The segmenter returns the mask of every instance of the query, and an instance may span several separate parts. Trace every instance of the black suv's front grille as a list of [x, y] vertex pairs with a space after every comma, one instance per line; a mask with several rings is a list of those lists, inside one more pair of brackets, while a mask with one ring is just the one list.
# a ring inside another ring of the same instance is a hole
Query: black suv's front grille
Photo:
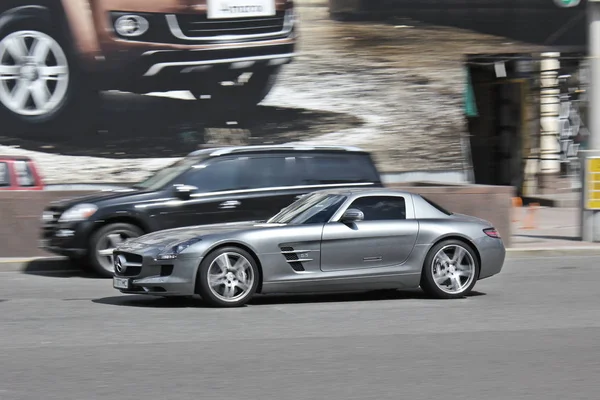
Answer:
[[59, 223], [59, 219], [62, 214], [63, 210], [51, 207], [44, 210], [42, 217], [42, 230], [44, 238], [49, 238], [53, 236], [57, 229]]
[[276, 33], [283, 30], [285, 18], [285, 11], [278, 11], [275, 16], [269, 17], [262, 17], [233, 19], [211, 20], [205, 15], [183, 14], [177, 15], [178, 25], [185, 36], [192, 38], [211, 38], [226, 35], [247, 35]]

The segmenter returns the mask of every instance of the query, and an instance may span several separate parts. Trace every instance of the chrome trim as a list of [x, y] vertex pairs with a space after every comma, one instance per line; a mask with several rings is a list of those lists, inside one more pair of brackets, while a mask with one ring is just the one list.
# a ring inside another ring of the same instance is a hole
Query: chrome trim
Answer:
[[194, 41], [230, 41], [250, 39], [270, 38], [290, 34], [295, 22], [294, 8], [290, 8], [285, 12], [283, 29], [281, 31], [270, 33], [243, 35], [225, 35], [210, 37], [190, 37], [184, 34], [181, 29], [175, 14], [166, 14], [166, 20], [172, 35], [181, 40]]
[[[259, 150], [257, 151], [268, 150], [283, 150], [302, 151], [325, 150], [338, 150], [352, 152], [363, 152], [364, 150], [358, 147], [341, 145], [337, 146], [329, 145], [314, 145], [316, 146], [304, 145], [258, 145], [254, 146], [236, 146], [217, 149], [210, 152], [209, 156], [219, 156], [231, 154]], [[193, 155], [199, 154], [196, 151]]]
[[284, 58], [290, 59], [294, 57], [296, 53], [285, 53], [287, 54], [270, 55], [250, 57], [234, 58], [216, 60], [198, 61], [174, 62], [167, 62], [154, 64], [149, 68], [143, 76], [153, 76], [160, 72], [163, 69], [169, 67], [174, 67], [195, 66], [224, 64], [245, 61], [253, 61], [270, 60]]

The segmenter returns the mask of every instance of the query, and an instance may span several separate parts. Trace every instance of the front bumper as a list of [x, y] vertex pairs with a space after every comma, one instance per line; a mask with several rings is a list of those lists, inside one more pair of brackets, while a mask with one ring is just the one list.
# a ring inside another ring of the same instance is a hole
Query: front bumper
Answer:
[[39, 248], [57, 255], [69, 257], [80, 257], [86, 255], [87, 251], [87, 239], [94, 228], [94, 223], [89, 221], [85, 221], [73, 223], [61, 223], [55, 220], [53, 221], [48, 221], [42, 225], [38, 245]]
[[[116, 267], [112, 286], [123, 294], [142, 294], [158, 296], [194, 296], [195, 289], [196, 272], [201, 260], [195, 259], [180, 259], [164, 261], [156, 260], [153, 254], [135, 254], [115, 251], [116, 260], [120, 258], [122, 267], [121, 272]], [[126, 282], [126, 288], [117, 285], [118, 282]]]

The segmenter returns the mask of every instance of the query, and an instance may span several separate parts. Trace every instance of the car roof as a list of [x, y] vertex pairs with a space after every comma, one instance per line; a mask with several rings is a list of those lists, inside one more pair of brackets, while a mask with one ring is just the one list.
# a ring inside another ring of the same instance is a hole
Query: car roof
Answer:
[[0, 160], [20, 161], [31, 161], [31, 158], [27, 156], [15, 155], [0, 155]]
[[202, 149], [190, 153], [189, 156], [199, 156], [203, 155], [212, 157], [243, 153], [264, 152], [291, 151], [302, 152], [334, 152], [357, 153], [367, 153], [366, 151], [358, 147], [350, 146], [337, 146], [315, 145], [307, 145], [297, 144], [295, 145], [264, 145], [242, 146], [228, 146]]
[[357, 195], [380, 195], [384, 196], [389, 195], [413, 195], [413, 193], [403, 190], [387, 188], [374, 187], [372, 188], [359, 187], [355, 188], [342, 188], [321, 190], [317, 192], [321, 193], [336, 194], [348, 196], [349, 197]]

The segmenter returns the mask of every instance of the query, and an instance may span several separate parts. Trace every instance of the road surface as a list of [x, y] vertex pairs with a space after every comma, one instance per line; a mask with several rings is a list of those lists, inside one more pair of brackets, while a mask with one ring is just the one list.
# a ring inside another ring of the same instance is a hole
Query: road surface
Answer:
[[488, 400], [527, 399], [597, 399], [600, 388], [600, 258], [583, 256], [566, 258], [511, 258], [500, 275], [476, 284], [477, 295], [458, 301], [426, 300], [421, 293], [339, 295], [312, 297], [280, 297], [259, 299], [246, 308], [226, 310], [204, 308], [200, 302], [169, 303], [163, 300], [121, 295], [112, 289], [110, 281], [77, 276], [43, 276], [8, 272], [0, 273], [0, 400], [186, 399], [254, 399], [267, 400], [360, 399], [484, 399]]

